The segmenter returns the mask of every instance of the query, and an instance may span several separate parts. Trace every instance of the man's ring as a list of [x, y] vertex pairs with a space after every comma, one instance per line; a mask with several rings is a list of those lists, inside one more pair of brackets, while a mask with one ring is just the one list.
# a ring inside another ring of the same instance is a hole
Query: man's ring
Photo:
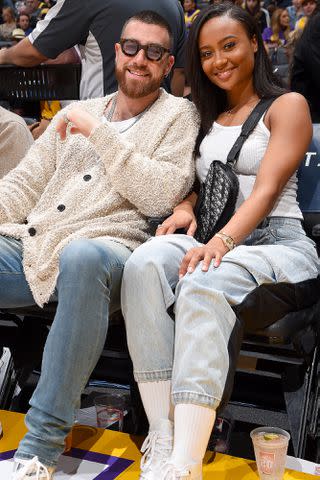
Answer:
[[64, 113], [63, 118], [64, 121], [67, 126], [70, 122], [70, 121], [66, 113]]

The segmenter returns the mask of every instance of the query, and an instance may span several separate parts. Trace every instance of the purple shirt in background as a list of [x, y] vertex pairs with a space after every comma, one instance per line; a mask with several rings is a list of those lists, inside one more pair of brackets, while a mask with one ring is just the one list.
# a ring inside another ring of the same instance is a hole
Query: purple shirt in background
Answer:
[[[271, 27], [266, 27], [268, 28], [265, 28], [262, 34], [262, 36], [263, 40], [267, 43], [273, 43], [272, 39], [271, 41], [272, 34], [273, 36], [273, 31]], [[280, 30], [279, 34], [279, 38], [282, 44], [286, 44], [286, 40], [284, 34], [282, 30]]]

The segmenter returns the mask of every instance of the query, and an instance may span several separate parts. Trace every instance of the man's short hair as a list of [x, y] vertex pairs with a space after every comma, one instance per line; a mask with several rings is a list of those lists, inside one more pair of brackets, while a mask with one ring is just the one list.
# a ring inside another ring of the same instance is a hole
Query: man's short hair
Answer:
[[132, 21], [139, 21], [143, 23], [153, 25], [157, 25], [163, 28], [167, 31], [169, 38], [170, 43], [169, 48], [172, 49], [173, 45], [173, 35], [172, 30], [168, 22], [158, 13], [151, 10], [145, 10], [139, 12], [128, 19], [125, 23], [122, 29], [121, 37], [127, 25]]

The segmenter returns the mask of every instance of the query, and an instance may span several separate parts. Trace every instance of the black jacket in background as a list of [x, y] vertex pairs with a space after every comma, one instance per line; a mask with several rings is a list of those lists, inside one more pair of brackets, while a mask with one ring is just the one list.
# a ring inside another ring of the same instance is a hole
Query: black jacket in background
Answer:
[[301, 37], [297, 43], [294, 53], [291, 78], [291, 90], [300, 93], [305, 96], [309, 103], [311, 111], [312, 119], [314, 123], [320, 123], [320, 12], [310, 18]]

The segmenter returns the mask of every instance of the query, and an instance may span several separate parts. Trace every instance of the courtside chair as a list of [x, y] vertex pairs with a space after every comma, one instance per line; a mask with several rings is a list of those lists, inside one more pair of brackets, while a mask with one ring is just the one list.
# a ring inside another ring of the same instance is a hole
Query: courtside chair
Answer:
[[[281, 426], [291, 432], [293, 451], [296, 456], [320, 463], [320, 377], [319, 354], [320, 316], [320, 280], [318, 279], [291, 285], [283, 284], [279, 286], [262, 285], [250, 294], [241, 305], [234, 308], [243, 329], [244, 336], [240, 352], [240, 360], [235, 377], [235, 384], [228, 407], [234, 419], [254, 424]], [[313, 127], [313, 139], [298, 172], [299, 183], [298, 198], [304, 217], [304, 225], [308, 234], [317, 243], [318, 255], [320, 251], [320, 125], [316, 123]]]

